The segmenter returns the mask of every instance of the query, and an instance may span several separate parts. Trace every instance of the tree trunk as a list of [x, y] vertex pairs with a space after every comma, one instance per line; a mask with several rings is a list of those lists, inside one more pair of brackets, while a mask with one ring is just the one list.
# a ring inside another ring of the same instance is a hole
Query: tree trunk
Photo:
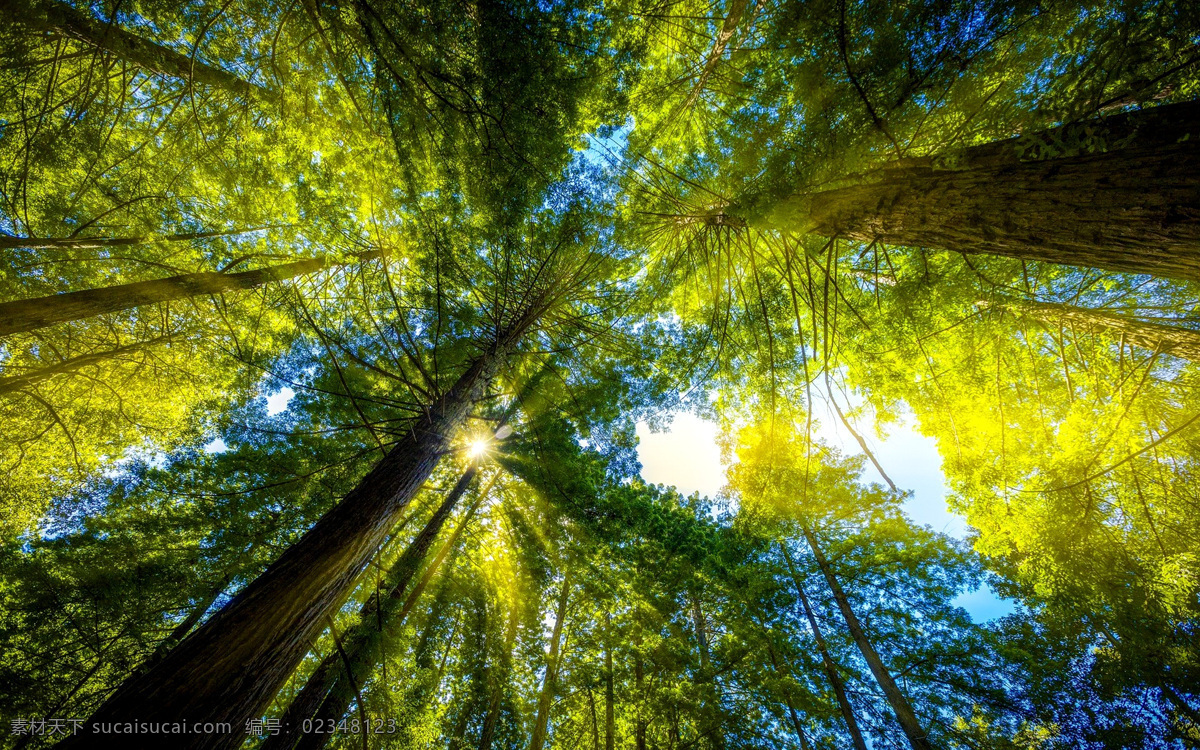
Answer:
[[215, 587], [191, 609], [187, 617], [172, 629], [168, 636], [158, 643], [155, 649], [141, 668], [147, 668], [159, 662], [178, 643], [184, 639], [200, 621], [227, 586], [233, 576], [227, 576], [220, 585]]
[[749, 0], [731, 0], [729, 10], [715, 39], [703, 66], [690, 92], [681, 109], [679, 114], [685, 113], [693, 106], [705, 89], [709, 80], [716, 69], [736, 31], [749, 4]]
[[111, 23], [100, 21], [89, 14], [57, 0], [37, 0], [31, 3], [2, 0], [0, 4], [0, 17], [5, 17], [10, 24], [18, 24], [34, 30], [75, 39], [146, 71], [185, 81], [190, 85], [199, 84], [229, 92], [237, 96], [267, 101], [275, 99], [277, 95], [271, 89], [248, 82], [221, 68], [199, 62], [194, 57], [146, 40]]
[[141, 342], [117, 347], [110, 350], [89, 353], [66, 359], [54, 364], [39, 368], [26, 370], [20, 374], [0, 378], [0, 394], [4, 394], [19, 391], [59, 375], [76, 372], [86, 367], [101, 363], [124, 354], [140, 351], [159, 343], [177, 338], [173, 335], [168, 335]]
[[897, 685], [864, 631], [828, 561], [821, 550], [813, 533], [808, 527], [804, 527], [803, 532], [847, 625], [849, 631], [893, 710], [906, 737], [914, 750], [932, 750], [933, 746], [928, 739], [911, 706]]
[[1027, 316], [1045, 325], [1058, 326], [1065, 323], [1075, 324], [1086, 329], [1098, 329], [1109, 333], [1135, 346], [1172, 355], [1195, 362], [1200, 362], [1200, 332], [1179, 326], [1145, 321], [1124, 314], [1102, 310], [1096, 310], [1055, 303], [1028, 301], [1002, 305], [1004, 309], [1017, 315]]
[[589, 707], [591, 718], [592, 740], [592, 746], [593, 750], [600, 750], [599, 745], [599, 738], [598, 717], [596, 716], [594, 695], [592, 690], [589, 686], [586, 690], [587, 691]]
[[[81, 320], [103, 314], [123, 311], [145, 305], [205, 295], [217, 295], [225, 292], [254, 289], [263, 285], [317, 272], [331, 264], [326, 258], [315, 258], [259, 269], [234, 273], [202, 272], [28, 299], [0, 303], [0, 335], [31, 331], [58, 323]], [[355, 256], [359, 261], [379, 257], [384, 253], [376, 251]]]
[[783, 688], [785, 703], [788, 710], [790, 720], [792, 724], [802, 750], [809, 750], [808, 740], [798, 713], [793, 702], [791, 691], [786, 682], [788, 676], [782, 668], [775, 653], [774, 649], [769, 640], [767, 642], [768, 653], [774, 670], [784, 683]]
[[635, 745], [635, 750], [647, 750], [646, 734], [647, 730], [647, 723], [644, 717], [644, 667], [641, 652], [642, 637], [641, 636], [640, 623], [635, 620], [634, 649], [634, 673], [635, 689], [637, 696], [637, 710], [634, 727]]
[[[967, 253], [992, 255], [1195, 281], [1200, 281], [1200, 100], [1133, 112], [1065, 126], [1038, 134], [969, 148], [948, 157], [904, 159], [867, 175], [858, 184], [815, 193], [796, 194], [775, 203], [756, 224], [766, 228]], [[1097, 138], [1103, 142], [1092, 154], [1079, 146]]]
[[500, 667], [492, 684], [488, 708], [483, 725], [478, 750], [491, 750], [503, 698], [504, 688], [511, 673], [511, 658], [516, 639], [519, 622], [519, 607], [514, 594], [514, 599], [506, 627], [504, 648], [500, 655]]
[[[313, 716], [314, 722], [320, 722], [327, 726], [343, 717], [349, 709], [350, 703], [357, 693], [355, 686], [366, 680], [377, 665], [377, 650], [372, 648], [373, 641], [354, 652], [338, 658], [344, 668], [332, 672], [333, 677], [328, 693]], [[421, 596], [450, 554], [455, 549], [475, 511], [490, 489], [486, 490], [478, 495], [449, 539], [445, 541], [413, 589], [408, 593], [398, 611], [393, 610], [383, 624], [382, 637], [394, 637]], [[314, 733], [301, 736], [296, 750], [320, 750], [333, 736], [328, 733]]]
[[81, 320], [103, 314], [122, 311], [146, 305], [208, 294], [220, 294], [228, 291], [252, 289], [266, 284], [316, 272], [325, 267], [326, 260], [318, 258], [260, 269], [230, 274], [204, 272], [65, 293], [43, 297], [0, 303], [0, 335], [31, 331], [58, 323]]
[[615, 750], [615, 705], [613, 665], [611, 645], [611, 613], [605, 612], [605, 640], [604, 644], [605, 670], [605, 725], [606, 729], [605, 742], [605, 750]]
[[[352, 590], [360, 574], [447, 449], [453, 432], [463, 423], [522, 334], [534, 320], [531, 310], [505, 331], [469, 367], [448, 392], [439, 398], [358, 485], [260, 576], [146, 674], [129, 678], [93, 715], [87, 723], [126, 721], [181, 721], [224, 722], [230, 725], [228, 733], [180, 735], [175, 748], [234, 748], [242, 744], [244, 721], [260, 715], [306, 654], [310, 646]], [[84, 730], [61, 744], [65, 747], [80, 746], [92, 731]]]
[[[402, 607], [401, 602], [409, 585], [450, 515], [477, 475], [477, 466], [472, 464], [462, 476], [425, 525], [391, 567], [386, 577], [383, 594], [369, 598], [360, 609], [358, 621], [342, 638], [342, 650], [346, 658], [336, 651], [329, 654], [309, 677], [300, 693], [293, 699], [281, 718], [281, 725], [292, 729], [292, 733], [275, 735], [264, 743], [262, 750], [281, 750], [294, 747], [300, 740], [298, 734], [305, 720], [311, 720], [338, 682], [344, 679], [345, 661], [357, 664], [364, 659], [371, 660], [385, 632]], [[373, 662], [353, 671], [353, 679], [360, 684], [369, 676]]]
[[834, 691], [835, 697], [846, 724], [856, 750], [867, 750], [867, 746], [861, 734], [852, 706], [849, 702], [844, 683], [828, 649], [827, 645], [809, 602], [789, 551], [783, 542], [778, 543], [783, 554], [800, 602], [817, 644], [823, 667]]
[[710, 670], [710, 658], [706, 624], [698, 597], [693, 596], [691, 603], [691, 612], [695, 631], [698, 643], [701, 671], [706, 677]]
[[528, 750], [543, 750], [548, 734], [549, 715], [555, 690], [562, 630], [565, 620], [570, 587], [570, 571], [565, 571], [557, 604], [556, 617], [552, 632], [550, 647], [542, 686], [539, 696], [536, 719]]
[[148, 235], [121, 237], [43, 238], [0, 235], [0, 249], [96, 249], [142, 245], [157, 241], [172, 242], [193, 241], [218, 237], [235, 236], [277, 227], [271, 226], [244, 229], [201, 232], [165, 235]]
[[[709, 685], [716, 691], [716, 686], [711, 668], [710, 653], [707, 624], [698, 596], [694, 594], [691, 598], [691, 613], [698, 644], [700, 663], [700, 671], [697, 682]], [[722, 725], [719, 721], [712, 729], [705, 733], [710, 737], [713, 747], [722, 748], [725, 746]], [[708, 707], [709, 703], [706, 697], [701, 697], [701, 704]]]

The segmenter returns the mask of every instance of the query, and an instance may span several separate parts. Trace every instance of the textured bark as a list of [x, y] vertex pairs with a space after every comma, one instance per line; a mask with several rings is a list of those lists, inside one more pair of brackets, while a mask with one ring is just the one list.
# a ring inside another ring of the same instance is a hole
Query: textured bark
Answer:
[[615, 750], [615, 708], [614, 681], [611, 638], [611, 613], [605, 612], [605, 640], [604, 644], [605, 670], [605, 750]]
[[1005, 309], [1015, 314], [1032, 318], [1042, 324], [1056, 327], [1066, 324], [1107, 333], [1130, 344], [1149, 350], [1169, 354], [1195, 362], [1200, 362], [1200, 332], [1183, 327], [1145, 321], [1119, 313], [1044, 302], [1021, 302], [1002, 305]]
[[182, 242], [230, 236], [236, 236], [273, 227], [253, 227], [247, 229], [162, 235], [147, 235], [120, 237], [44, 238], [0, 235], [0, 249], [97, 249], [133, 246], [159, 241], [168, 242]]
[[698, 597], [693, 596], [691, 603], [691, 612], [694, 628], [698, 643], [701, 671], [705, 674], [709, 673], [710, 657], [706, 623]]
[[539, 697], [535, 722], [528, 750], [543, 750], [548, 734], [549, 717], [555, 690], [562, 631], [565, 620], [570, 588], [570, 574], [568, 570], [564, 576], [557, 604], [555, 623], [553, 627], [545, 674]]
[[187, 617], [178, 624], [156, 647], [154, 651], [141, 668], [144, 669], [152, 666], [162, 660], [176, 644], [184, 639], [200, 621], [222, 592], [230, 580], [227, 576], [220, 586], [214, 588], [192, 608]]
[[394, 619], [402, 609], [401, 603], [410, 584], [444, 525], [476, 476], [477, 466], [472, 465], [464, 474], [389, 570], [380, 596], [370, 597], [360, 609], [357, 623], [343, 634], [341, 653], [331, 652], [309, 677], [300, 693], [294, 697], [281, 718], [281, 725], [290, 731], [272, 736], [263, 744], [263, 750], [281, 750], [294, 747], [300, 740], [299, 733], [304, 721], [314, 717], [337, 683], [345, 679], [346, 661], [353, 665], [353, 681], [362, 685], [375, 666], [374, 655], [385, 632], [393, 628]]
[[111, 23], [104, 22], [63, 2], [43, 0], [27, 3], [1, 0], [0, 15], [9, 22], [42, 32], [75, 39], [149, 72], [226, 91], [241, 97], [269, 100], [276, 98], [272, 90], [246, 81], [223, 69], [200, 62], [192, 57], [142, 38]]
[[823, 668], [831, 684], [839, 707], [856, 750], [867, 750], [867, 746], [863, 738], [837, 666], [829, 652], [825, 639], [813, 612], [789, 551], [781, 541], [779, 545], [782, 551], [806, 618], [813, 633], [821, 657]]
[[643, 711], [644, 705], [644, 666], [641, 653], [642, 640], [641, 636], [640, 623], [635, 622], [634, 644], [634, 671], [635, 689], [638, 701], [634, 727], [635, 750], [647, 750], [646, 734], [647, 726]]
[[20, 374], [0, 378], [0, 394], [17, 392], [59, 375], [77, 372], [87, 367], [99, 364], [120, 356], [144, 350], [159, 343], [170, 341], [179, 337], [173, 334], [97, 352], [93, 352], [68, 358], [59, 362], [39, 368], [26, 370]]
[[[236, 748], [242, 743], [245, 720], [260, 715], [303, 658], [312, 643], [354, 587], [359, 576], [448, 447], [452, 434], [465, 420], [516, 343], [533, 320], [532, 313], [522, 316], [514, 326], [500, 333], [484, 354], [475, 359], [454, 385], [436, 401], [361, 482], [253, 582], [146, 674], [131, 677], [86, 722], [149, 721], [229, 722], [233, 730], [227, 734], [177, 736], [174, 748]], [[60, 747], [85, 746], [92, 731], [86, 726]]]
[[910, 744], [916, 750], [932, 750], [933, 747], [907, 699], [903, 694], [871, 643], [852, 608], [845, 593], [811, 530], [806, 527], [803, 532], [808, 543], [832, 593], [849, 631], [896, 716], [897, 720]]
[[[378, 665], [377, 651], [369, 645], [359, 648], [354, 654], [338, 654], [338, 660], [343, 669], [333, 672], [334, 677], [328, 693], [313, 716], [314, 722], [320, 722], [326, 727], [342, 718], [349, 710], [351, 701], [358, 698], [357, 685], [365, 681]], [[398, 611], [393, 610], [383, 627], [384, 637], [391, 637], [396, 634], [449, 555], [457, 546], [475, 511], [487, 494], [486, 490], [478, 495], [449, 539], [445, 541], [416, 584], [404, 599]], [[296, 745], [297, 750], [321, 750], [333, 737], [333, 733], [312, 733], [301, 735]]]
[[749, 4], [748, 0], [731, 0], [728, 13], [708, 55], [697, 79], [682, 107], [682, 112], [689, 110], [699, 98], [723, 56]]
[[59, 323], [81, 320], [103, 314], [118, 312], [150, 304], [166, 302], [201, 295], [214, 295], [232, 291], [247, 290], [319, 271], [330, 263], [323, 257], [236, 273], [203, 272], [29, 299], [0, 303], [0, 335], [31, 331]]
[[[1062, 127], [1036, 135], [970, 148], [946, 158], [903, 159], [867, 175], [858, 184], [815, 193], [797, 194], [777, 202], [757, 224], [762, 227], [857, 240], [992, 255], [1196, 281], [1200, 281], [1200, 101], [1169, 105]], [[1104, 139], [1106, 150], [1085, 154], [1077, 147], [1088, 130]], [[1034, 159], [1050, 150], [1059, 156]]]

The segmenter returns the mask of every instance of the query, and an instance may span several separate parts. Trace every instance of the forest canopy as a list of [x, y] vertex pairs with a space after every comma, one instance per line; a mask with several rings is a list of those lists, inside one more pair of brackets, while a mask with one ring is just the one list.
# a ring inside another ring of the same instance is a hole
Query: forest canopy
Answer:
[[[0, 0], [0, 733], [5, 747], [372, 748], [667, 750], [1200, 748], [1200, 5], [1180, 0], [607, 0]], [[686, 413], [716, 424], [727, 470], [721, 490], [688, 493], [644, 478], [636, 436]], [[961, 536], [919, 522], [910, 510], [927, 488], [905, 487], [878, 444], [903, 424], [933, 443]], [[1001, 617], [972, 617], [962, 597], [982, 590], [1013, 603]]]

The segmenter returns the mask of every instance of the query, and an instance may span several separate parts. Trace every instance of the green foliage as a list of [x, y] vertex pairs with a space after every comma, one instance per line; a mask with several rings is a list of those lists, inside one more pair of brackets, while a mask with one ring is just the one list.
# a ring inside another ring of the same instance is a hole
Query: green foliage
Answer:
[[[812, 236], [781, 204], [915, 170], [960, 171], [981, 153], [1011, 152], [1012, 161], [1086, 160], [1133, 143], [1091, 117], [1196, 99], [1200, 14], [1186, 2], [657, 2], [625, 1], [179, 3], [145, 0], [68, 6], [192, 67], [155, 70], [113, 40], [44, 26], [32, 12], [0, 22], [0, 303], [203, 272], [230, 273], [321, 257], [323, 270], [252, 290], [141, 305], [5, 337], [0, 343], [0, 719], [82, 717], [229, 602], [344, 497], [484, 353], [499, 353], [495, 375], [432, 474], [264, 717], [280, 718], [323, 660], [366, 627], [370, 656], [330, 747], [362, 747], [353, 725], [383, 719], [379, 747], [526, 748], [544, 719], [547, 747], [752, 749], [853, 747], [850, 718], [874, 748], [905, 747], [900, 715], [906, 705], [936, 748], [1194, 747], [1200, 740], [1200, 597], [1197, 366], [1180, 342], [1199, 337], [1196, 284], [1040, 262]], [[965, 540], [936, 533], [904, 516], [904, 489], [865, 482], [872, 434], [909, 415], [937, 443], [953, 509], [971, 525]], [[659, 424], [684, 407], [718, 420], [732, 465], [720, 497], [685, 496], [639, 476], [635, 423]], [[472, 463], [482, 479], [452, 514], [417, 574], [423, 588], [394, 623], [360, 618], [435, 508]], [[1019, 604], [1006, 618], [974, 623], [955, 599], [984, 585]], [[816, 438], [825, 412], [856, 436], [866, 456], [843, 456]]]

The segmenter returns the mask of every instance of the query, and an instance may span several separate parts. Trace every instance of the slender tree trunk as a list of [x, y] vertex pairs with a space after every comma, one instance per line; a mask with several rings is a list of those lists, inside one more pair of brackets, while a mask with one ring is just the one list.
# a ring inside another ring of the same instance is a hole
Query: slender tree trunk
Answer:
[[[715, 691], [716, 687], [711, 668], [710, 653], [707, 624], [698, 595], [692, 595], [691, 600], [691, 613], [698, 643], [700, 662], [700, 673], [698, 681], [709, 685]], [[718, 748], [724, 748], [724, 736], [721, 723], [717, 722], [711, 730], [705, 733], [710, 737], [714, 746]], [[702, 703], [708, 705], [707, 698], [702, 698]]]
[[76, 39], [146, 71], [185, 81], [190, 85], [198, 84], [226, 91], [237, 96], [269, 101], [275, 99], [275, 92], [265, 87], [248, 82], [221, 68], [200, 62], [193, 57], [147, 40], [112, 23], [101, 21], [89, 14], [57, 0], [38, 0], [28, 3], [11, 0], [0, 0], [0, 16], [13, 23], [42, 32]]
[[555, 691], [561, 639], [570, 589], [570, 570], [564, 572], [563, 580], [557, 604], [556, 617], [552, 632], [550, 648], [547, 658], [545, 674], [539, 696], [536, 719], [528, 750], [543, 750], [548, 735], [549, 715]]
[[172, 242], [189, 241], [219, 237], [234, 236], [277, 227], [271, 226], [245, 228], [244, 229], [161, 235], [148, 235], [121, 237], [43, 238], [0, 235], [0, 249], [101, 249], [105, 248], [135, 246], [158, 241]]
[[1027, 301], [1002, 305], [1005, 309], [1017, 315], [1027, 316], [1045, 325], [1056, 327], [1064, 323], [1072, 323], [1087, 329], [1099, 329], [1142, 349], [1166, 353], [1195, 362], [1200, 362], [1200, 332], [1178, 326], [1145, 321], [1123, 314], [1101, 310], [1094, 310], [1056, 303]]
[[[797, 194], [774, 203], [763, 216], [750, 222], [762, 227], [859, 240], [955, 251], [1200, 281], [1200, 100], [1122, 114], [967, 149], [946, 157], [905, 159], [875, 171], [853, 185], [821, 192]], [[1074, 145], [1100, 138], [1108, 149], [1086, 154]]]
[[188, 635], [198, 623], [228, 585], [230, 577], [226, 577], [219, 586], [215, 587], [191, 609], [187, 617], [183, 620], [160, 642], [141, 668], [145, 669], [152, 666], [162, 660], [171, 649]]
[[605, 612], [605, 619], [605, 719], [606, 725], [605, 746], [606, 750], [615, 750], [615, 706], [614, 681], [611, 636], [611, 613]]
[[773, 669], [783, 682], [783, 689], [785, 704], [788, 710], [790, 720], [792, 724], [802, 750], [808, 750], [809, 746], [806, 734], [793, 700], [791, 690], [787, 683], [788, 675], [782, 668], [772, 645], [768, 639], [767, 646]]
[[[315, 258], [255, 270], [233, 273], [202, 272], [28, 299], [0, 303], [0, 335], [31, 331], [58, 323], [81, 320], [103, 314], [123, 311], [150, 304], [166, 302], [202, 295], [214, 295], [232, 291], [246, 290], [316, 272], [331, 264], [326, 258]], [[356, 256], [363, 260], [381, 255], [378, 251]]]
[[598, 718], [596, 714], [594, 695], [590, 687], [587, 688], [589, 708], [591, 717], [592, 739], [592, 744], [593, 750], [600, 750], [599, 745], [599, 735]]
[[[489, 494], [498, 474], [478, 494], [461, 521], [430, 563], [414, 588], [405, 595], [408, 586], [437, 537], [478, 473], [478, 462], [467, 469], [388, 573], [385, 587], [388, 591], [386, 598], [369, 599], [360, 610], [359, 621], [346, 638], [340, 653], [332, 653], [325, 658], [290, 705], [282, 718], [281, 725], [288, 727], [302, 727], [307, 719], [315, 725], [328, 725], [344, 716], [355, 693], [354, 686], [365, 682], [377, 668], [381, 642], [395, 635], [446, 558], [458, 543], [477, 507]], [[262, 750], [318, 750], [332, 737], [328, 734], [295, 735], [275, 735], [264, 744]], [[496, 425], [497, 430], [507, 424], [520, 400], [520, 396]]]
[[[351, 701], [357, 697], [356, 685], [364, 683], [377, 665], [377, 650], [373, 648], [376, 641], [372, 641], [353, 652], [337, 657], [343, 669], [332, 671], [332, 679], [328, 693], [312, 717], [314, 722], [328, 726], [342, 718], [349, 709]], [[383, 623], [382, 637], [394, 636], [397, 632], [447, 558], [456, 548], [475, 511], [488, 493], [487, 489], [478, 495], [451, 536], [443, 544], [415, 586], [408, 594], [398, 611], [392, 611], [389, 618]], [[301, 735], [296, 745], [297, 750], [320, 750], [332, 737], [332, 733], [312, 733]]]
[[832, 657], [809, 602], [789, 551], [783, 542], [779, 542], [779, 546], [784, 556], [791, 577], [806, 618], [814, 635], [821, 658], [823, 667], [834, 691], [835, 697], [846, 724], [856, 750], [867, 750], [867, 746], [863, 738], [837, 666]]
[[92, 352], [63, 360], [57, 363], [36, 369], [27, 370], [18, 375], [0, 378], [0, 394], [16, 392], [56, 376], [76, 372], [84, 368], [102, 363], [125, 354], [141, 351], [159, 343], [178, 338], [174, 335], [168, 335], [149, 340], [116, 347], [112, 349], [98, 352]]
[[695, 83], [681, 109], [681, 113], [690, 109], [699, 98], [723, 56], [738, 27], [749, 4], [749, 0], [731, 0], [728, 12]]
[[697, 596], [693, 596], [691, 602], [691, 614], [698, 643], [701, 671], [707, 676], [710, 670], [710, 658], [706, 622]]
[[[401, 602], [409, 585], [446, 522], [477, 474], [477, 465], [471, 465], [389, 570], [381, 594], [369, 598], [360, 609], [358, 623], [343, 636], [342, 650], [353, 664], [378, 652], [377, 647], [393, 619], [402, 608]], [[263, 750], [280, 750], [293, 747], [299, 742], [298, 732], [304, 721], [312, 719], [335, 685], [344, 676], [345, 666], [341, 653], [331, 652], [309, 677], [300, 693], [293, 699], [281, 718], [281, 726], [292, 728], [291, 734], [274, 735], [264, 743]], [[368, 677], [374, 662], [354, 672], [353, 678], [360, 683]]]
[[647, 726], [644, 716], [644, 666], [641, 651], [642, 639], [640, 627], [640, 623], [635, 620], [634, 649], [634, 681], [637, 698], [637, 710], [634, 727], [635, 745], [635, 750], [647, 750], [646, 736]]
[[813, 533], [808, 527], [804, 527], [803, 532], [847, 625], [849, 631], [893, 710], [906, 737], [914, 750], [932, 750], [933, 747], [907, 699], [901, 691], [864, 631], [828, 561], [821, 550]]
[[[146, 674], [129, 678], [93, 715], [88, 723], [123, 721], [180, 721], [225, 722], [231, 727], [229, 733], [180, 735], [174, 749], [239, 747], [245, 721], [260, 714], [303, 659], [313, 641], [352, 590], [359, 575], [447, 449], [453, 433], [463, 423], [533, 318], [532, 309], [506, 330], [468, 368], [448, 392], [432, 403], [411, 429], [341, 502], [328, 512], [260, 576]], [[86, 726], [62, 747], [81, 746], [92, 733]]]
[[506, 626], [504, 648], [500, 655], [500, 667], [492, 684], [488, 708], [482, 728], [478, 750], [491, 750], [506, 685], [511, 673], [511, 658], [516, 639], [519, 622], [519, 607], [515, 597]]

